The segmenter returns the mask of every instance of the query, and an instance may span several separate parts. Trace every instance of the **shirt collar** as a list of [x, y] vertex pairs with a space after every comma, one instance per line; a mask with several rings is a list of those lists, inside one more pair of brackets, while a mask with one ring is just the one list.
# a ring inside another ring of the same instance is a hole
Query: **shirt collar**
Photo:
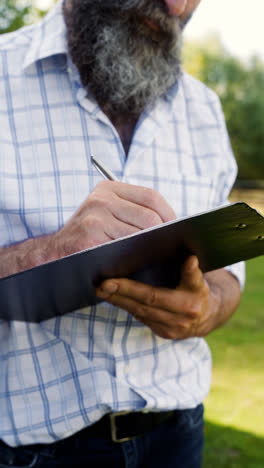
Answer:
[[62, 12], [62, 8], [63, 0], [59, 0], [57, 4], [33, 30], [34, 32], [32, 37], [32, 41], [26, 54], [23, 64], [23, 69], [25, 70], [33, 64], [42, 59], [62, 54], [67, 55], [68, 51], [66, 36], [66, 28]]

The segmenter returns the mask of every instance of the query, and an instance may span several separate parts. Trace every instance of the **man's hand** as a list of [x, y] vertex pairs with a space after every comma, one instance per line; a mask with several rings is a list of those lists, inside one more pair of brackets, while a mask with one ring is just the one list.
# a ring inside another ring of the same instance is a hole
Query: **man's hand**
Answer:
[[55, 239], [58, 249], [62, 249], [61, 255], [65, 255], [102, 244], [111, 240], [129, 235], [146, 228], [152, 227], [176, 218], [174, 211], [161, 195], [157, 191], [147, 188], [118, 182], [108, 181], [102, 181], [97, 185], [93, 191], [78, 210], [63, 228], [56, 234]]
[[186, 261], [182, 268], [181, 280], [178, 286], [174, 289], [158, 288], [127, 279], [116, 279], [106, 280], [97, 288], [96, 293], [98, 297], [127, 311], [150, 328], [157, 335], [167, 339], [184, 339], [197, 336], [205, 336], [211, 331], [219, 326], [227, 320], [238, 305], [240, 297], [240, 288], [238, 282], [230, 273], [223, 269], [203, 275], [199, 267], [197, 256], [191, 256]]
[[0, 248], [0, 277], [2, 277], [28, 269], [62, 257], [136, 232], [177, 218], [173, 210], [162, 196], [156, 191], [148, 188], [112, 181], [101, 181], [62, 229], [53, 234], [28, 240], [5, 248]]

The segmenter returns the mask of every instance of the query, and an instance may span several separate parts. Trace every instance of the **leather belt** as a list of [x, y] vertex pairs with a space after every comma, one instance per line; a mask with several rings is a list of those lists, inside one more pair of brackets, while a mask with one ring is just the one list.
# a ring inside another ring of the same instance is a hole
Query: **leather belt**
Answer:
[[127, 441], [151, 431], [159, 425], [175, 416], [176, 412], [175, 411], [155, 412], [125, 412], [113, 413], [107, 414], [97, 422], [83, 430], [87, 436], [100, 437], [112, 440], [114, 442], [123, 442]]
[[[29, 466], [33, 465], [40, 455], [46, 456], [55, 457], [57, 452], [61, 454], [64, 444], [68, 445], [71, 439], [71, 448], [77, 445], [73, 442], [76, 438], [81, 440], [84, 445], [87, 437], [100, 438], [104, 438], [112, 441], [118, 443], [127, 441], [151, 431], [161, 424], [173, 418], [177, 418], [177, 414], [180, 415], [181, 410], [174, 411], [156, 412], [127, 412], [111, 413], [106, 415], [97, 422], [73, 435], [48, 446], [48, 456], [47, 453], [47, 444], [42, 444], [30, 445], [23, 447], [10, 448], [5, 443], [0, 440], [0, 467], [2, 462], [8, 464], [11, 459], [14, 459], [17, 465], [28, 460]], [[3, 455], [4, 459], [2, 460]]]

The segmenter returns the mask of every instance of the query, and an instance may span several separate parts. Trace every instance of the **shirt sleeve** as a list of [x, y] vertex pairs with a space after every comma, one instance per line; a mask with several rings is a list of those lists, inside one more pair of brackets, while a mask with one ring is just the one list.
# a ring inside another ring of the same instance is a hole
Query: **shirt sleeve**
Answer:
[[[217, 97], [215, 103], [215, 114], [216, 116], [220, 134], [220, 142], [222, 155], [223, 155], [219, 163], [218, 178], [216, 185], [215, 196], [213, 203], [213, 207], [230, 204], [229, 196], [237, 176], [238, 169], [237, 168], [237, 164], [232, 149], [223, 112], [219, 99]], [[224, 268], [235, 276], [239, 282], [242, 291], [245, 284], [245, 262], [240, 262], [226, 267]]]

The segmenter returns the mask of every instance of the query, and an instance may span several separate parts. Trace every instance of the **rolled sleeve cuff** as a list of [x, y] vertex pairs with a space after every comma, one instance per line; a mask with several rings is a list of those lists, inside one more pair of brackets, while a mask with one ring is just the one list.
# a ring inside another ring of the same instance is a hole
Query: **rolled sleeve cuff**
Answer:
[[238, 262], [240, 263], [233, 264], [229, 266], [225, 267], [225, 269], [235, 276], [237, 279], [240, 285], [241, 290], [243, 290], [245, 285], [246, 274], [245, 269], [245, 262]]

